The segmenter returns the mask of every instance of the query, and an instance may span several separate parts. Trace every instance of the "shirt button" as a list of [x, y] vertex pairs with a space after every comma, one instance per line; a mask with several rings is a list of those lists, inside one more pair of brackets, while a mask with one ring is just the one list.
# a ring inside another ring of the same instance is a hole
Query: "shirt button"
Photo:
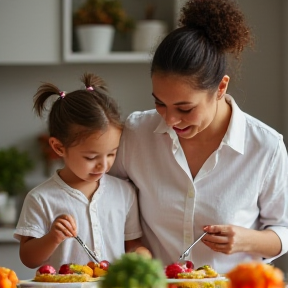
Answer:
[[192, 240], [193, 239], [189, 236], [186, 236], [185, 239], [186, 244], [191, 244]]
[[188, 196], [189, 198], [193, 198], [194, 196], [194, 191], [191, 189], [189, 189], [188, 192]]

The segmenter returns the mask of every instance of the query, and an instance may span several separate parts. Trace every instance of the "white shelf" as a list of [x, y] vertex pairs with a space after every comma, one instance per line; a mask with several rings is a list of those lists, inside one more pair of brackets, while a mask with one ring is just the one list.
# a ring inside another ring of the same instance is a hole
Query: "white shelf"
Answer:
[[150, 63], [151, 59], [152, 56], [147, 53], [125, 52], [112, 52], [108, 54], [98, 55], [96, 55], [78, 52], [79, 53], [74, 53], [66, 54], [64, 57], [64, 61], [68, 63], [123, 63]]
[[112, 52], [108, 54], [102, 55], [96, 55], [78, 52], [72, 52], [72, 19], [73, 11], [72, 0], [63, 0], [63, 61], [66, 63], [150, 63], [151, 58], [152, 56], [148, 53], [142, 53], [129, 51], [121, 52]]

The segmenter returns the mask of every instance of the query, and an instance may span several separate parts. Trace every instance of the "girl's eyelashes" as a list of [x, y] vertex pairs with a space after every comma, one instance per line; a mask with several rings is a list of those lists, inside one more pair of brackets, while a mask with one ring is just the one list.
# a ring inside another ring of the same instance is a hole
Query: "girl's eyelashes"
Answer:
[[83, 157], [87, 160], [92, 160], [96, 159], [96, 155], [95, 157]]

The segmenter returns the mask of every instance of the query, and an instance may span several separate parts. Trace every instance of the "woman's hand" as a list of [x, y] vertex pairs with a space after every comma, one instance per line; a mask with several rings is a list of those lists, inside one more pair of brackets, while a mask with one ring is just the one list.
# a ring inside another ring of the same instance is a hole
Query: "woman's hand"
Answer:
[[55, 242], [59, 244], [65, 240], [67, 238], [77, 236], [77, 229], [76, 224], [74, 218], [70, 215], [59, 215], [54, 221], [48, 234], [55, 239]]
[[239, 226], [231, 225], [209, 225], [205, 226], [203, 230], [208, 233], [202, 239], [203, 243], [212, 249], [212, 250], [226, 254], [231, 254], [239, 252], [245, 252], [258, 255], [264, 258], [270, 258], [278, 255], [281, 251], [281, 241], [277, 234], [272, 230], [269, 229], [269, 227], [265, 230], [260, 231], [251, 229], [244, 228]]
[[249, 241], [251, 240], [250, 235], [253, 230], [233, 225], [211, 225], [204, 227], [204, 232], [208, 232], [202, 240], [204, 244], [211, 248], [213, 250], [217, 252], [221, 252], [225, 254], [232, 254], [238, 252], [249, 252]]

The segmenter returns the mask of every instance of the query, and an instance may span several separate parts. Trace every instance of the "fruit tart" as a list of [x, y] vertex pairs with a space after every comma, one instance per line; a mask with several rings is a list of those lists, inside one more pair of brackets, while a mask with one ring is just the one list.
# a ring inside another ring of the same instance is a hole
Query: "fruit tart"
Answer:
[[187, 261], [184, 264], [180, 263], [173, 263], [165, 267], [165, 273], [168, 280], [168, 287], [171, 288], [224, 288], [228, 287], [228, 283], [226, 279], [218, 274], [211, 266], [207, 265], [202, 266], [197, 269], [194, 269], [194, 265], [191, 261]]
[[90, 281], [93, 275], [93, 270], [87, 265], [82, 265], [70, 263], [71, 264], [63, 264], [60, 268], [58, 274], [57, 274], [55, 269], [53, 266], [49, 265], [44, 265], [42, 266], [36, 271], [36, 275], [34, 279], [35, 282], [49, 282], [62, 283], [83, 282]]

